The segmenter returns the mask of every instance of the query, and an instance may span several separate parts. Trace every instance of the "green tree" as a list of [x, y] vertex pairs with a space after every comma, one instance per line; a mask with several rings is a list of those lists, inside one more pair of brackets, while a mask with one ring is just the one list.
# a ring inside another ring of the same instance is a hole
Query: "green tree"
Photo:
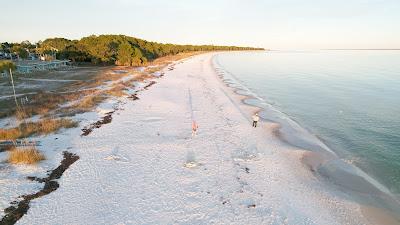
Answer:
[[143, 64], [144, 62], [144, 58], [142, 53], [139, 48], [135, 47], [134, 46], [134, 50], [132, 56], [132, 60], [131, 65], [134, 66], [139, 66]]
[[72, 41], [64, 38], [50, 38], [45, 40], [39, 45], [45, 50], [54, 50], [61, 51], [65, 50], [68, 46], [72, 45], [74, 43]]
[[117, 65], [131, 66], [132, 64], [132, 57], [134, 53], [134, 50], [130, 44], [125, 42], [125, 43], [120, 44], [118, 51], [117, 60], [117, 62], [116, 60]]
[[137, 66], [142, 65], [157, 58], [169, 55], [174, 55], [182, 52], [197, 51], [215, 51], [222, 50], [226, 51], [235, 50], [264, 50], [260, 48], [243, 47], [229, 46], [197, 45], [181, 45], [157, 43], [123, 35], [93, 35], [77, 40], [70, 40], [63, 38], [53, 38], [47, 39], [34, 45], [27, 41], [20, 43], [1, 43], [2, 49], [6, 52], [18, 53], [23, 59], [27, 53], [20, 48], [40, 54], [45, 54], [52, 55], [57, 51], [57, 58], [62, 59], [67, 59], [78, 62], [90, 62], [95, 63], [125, 65]]
[[18, 54], [20, 58], [25, 59], [27, 59], [29, 55], [29, 52], [24, 48], [20, 47], [17, 51], [17, 55]]
[[15, 53], [21, 58], [25, 59], [27, 58], [29, 54], [27, 50], [20, 45], [18, 44], [16, 44], [11, 47], [11, 52]]
[[9, 60], [0, 60], [0, 72], [8, 71], [7, 72], [11, 69], [11, 70], [15, 70], [16, 68], [15, 64], [11, 61]]

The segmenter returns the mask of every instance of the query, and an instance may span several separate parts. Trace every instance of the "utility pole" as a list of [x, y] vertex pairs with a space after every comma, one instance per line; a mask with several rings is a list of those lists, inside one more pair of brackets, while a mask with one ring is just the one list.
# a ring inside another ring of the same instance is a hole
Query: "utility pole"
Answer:
[[14, 83], [13, 78], [12, 72], [11, 68], [9, 69], [11, 81], [13, 89], [15, 104], [16, 102], [16, 106], [18, 109], [18, 103], [16, 95]]
[[[16, 102], [16, 106], [17, 114], [20, 109], [19, 108], [19, 107], [16, 95], [14, 83], [13, 79], [12, 70], [13, 69], [9, 68], [10, 76], [13, 89], [15, 104]], [[23, 122], [25, 125], [26, 127], [26, 122], [25, 117], [22, 117]], [[21, 130], [20, 126], [18, 126], [18, 129]], [[15, 146], [17, 146], [16, 143]], [[22, 144], [25, 145], [27, 144]]]

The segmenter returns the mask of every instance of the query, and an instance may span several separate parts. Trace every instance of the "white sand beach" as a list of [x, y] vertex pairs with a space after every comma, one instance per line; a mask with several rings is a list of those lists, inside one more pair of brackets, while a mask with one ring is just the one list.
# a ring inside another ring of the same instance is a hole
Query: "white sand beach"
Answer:
[[[257, 109], [241, 103], [241, 97], [223, 83], [217, 75], [212, 63], [213, 56], [219, 53], [206, 53], [177, 62], [171, 69], [165, 69], [165, 75], [147, 90], [138, 93], [136, 101], [125, 100], [122, 108], [114, 113], [112, 122], [94, 130], [90, 135], [82, 137], [75, 134], [68, 150], [79, 155], [80, 159], [69, 168], [59, 180], [60, 187], [52, 193], [32, 201], [28, 213], [16, 224], [212, 224], [351, 224], [374, 224], [378, 223], [363, 215], [364, 207], [327, 183], [317, 179], [310, 168], [303, 163], [304, 151], [284, 143], [275, 136], [273, 131], [276, 124], [263, 122], [256, 129], [251, 126], [250, 117]], [[192, 120], [196, 121], [199, 127], [195, 138], [191, 135]]]

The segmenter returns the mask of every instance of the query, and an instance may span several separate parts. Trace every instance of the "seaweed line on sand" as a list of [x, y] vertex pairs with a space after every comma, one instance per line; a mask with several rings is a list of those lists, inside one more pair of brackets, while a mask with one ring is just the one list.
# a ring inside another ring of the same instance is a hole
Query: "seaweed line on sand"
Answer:
[[[89, 126], [82, 129], [81, 129], [83, 133], [82, 132], [81, 136], [88, 136], [94, 129], [99, 128], [104, 124], [107, 124], [112, 122], [112, 114], [117, 110], [106, 113], [106, 115], [96, 122], [89, 125]], [[133, 100], [134, 101], [139, 99], [139, 96], [138, 98], [137, 93], [141, 91], [138, 91], [137, 92], [127, 97], [128, 98]], [[152, 81], [142, 88], [144, 89], [142, 90], [146, 90], [153, 85], [157, 83], [154, 81]]]
[[139, 96], [138, 98], [137, 93], [135, 93], [129, 96], [127, 97], [133, 101], [138, 100], [139, 100]]
[[[27, 179], [32, 181], [36, 181], [40, 183], [44, 183], [44, 187], [39, 191], [33, 194], [25, 195], [18, 197], [23, 199], [19, 201], [17, 200], [10, 203], [12, 205], [5, 209], [4, 208], [5, 215], [0, 221], [0, 225], [10, 225], [14, 224], [25, 215], [28, 211], [30, 202], [35, 199], [49, 194], [59, 188], [59, 183], [55, 180], [59, 179], [68, 168], [79, 159], [78, 155], [65, 151], [63, 153], [64, 158], [63, 159], [58, 167], [50, 172], [47, 177], [43, 178], [33, 177], [27, 177]], [[104, 124], [111, 123], [112, 119], [112, 115], [116, 110], [106, 113], [106, 115], [96, 122], [92, 124], [87, 128], [83, 128], [81, 136], [86, 136], [90, 134], [94, 129], [99, 128]], [[145, 86], [144, 86], [143, 90], [146, 90], [157, 82], [152, 81]], [[137, 92], [128, 97], [134, 100], [138, 100]]]
[[82, 132], [81, 136], [86, 136], [90, 134], [93, 130], [94, 129], [99, 128], [104, 124], [106, 124], [111, 123], [112, 119], [112, 114], [116, 111], [113, 111], [106, 113], [106, 115], [96, 122], [91, 124], [90, 125], [89, 127], [81, 129], [83, 133]]
[[29, 205], [32, 199], [33, 200], [49, 194], [59, 188], [59, 183], [55, 180], [59, 179], [68, 168], [79, 159], [78, 155], [65, 151], [64, 150], [63, 157], [64, 157], [59, 166], [50, 172], [47, 177], [43, 178], [31, 177], [27, 177], [27, 179], [41, 183], [44, 183], [44, 187], [39, 191], [33, 194], [23, 195], [18, 197], [23, 199], [19, 201], [13, 201], [8, 208], [4, 209], [5, 215], [0, 221], [0, 225], [10, 225], [14, 224], [25, 215], [28, 211], [30, 206]]
[[156, 82], [155, 81], [151, 81], [150, 83], [143, 87], [145, 88], [142, 89], [146, 90], [151, 86], [155, 84]]

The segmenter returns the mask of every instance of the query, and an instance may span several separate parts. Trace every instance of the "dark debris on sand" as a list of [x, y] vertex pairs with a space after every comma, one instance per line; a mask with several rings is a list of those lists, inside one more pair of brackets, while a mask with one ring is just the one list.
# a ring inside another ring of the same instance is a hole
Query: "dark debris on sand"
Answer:
[[93, 130], [94, 129], [99, 128], [104, 124], [106, 124], [111, 123], [112, 119], [112, 114], [116, 111], [112, 111], [105, 114], [107, 115], [101, 118], [101, 119], [94, 123], [89, 126], [90, 127], [84, 128], [82, 130], [83, 134], [82, 132], [81, 136], [86, 136], [90, 134]]
[[139, 100], [139, 96], [138, 98], [137, 93], [133, 94], [127, 97], [133, 101], [138, 100]]
[[25, 195], [18, 197], [23, 199], [19, 201], [13, 201], [8, 208], [4, 209], [5, 215], [0, 221], [0, 225], [10, 225], [14, 224], [28, 212], [29, 208], [30, 201], [37, 198], [47, 195], [59, 188], [59, 183], [55, 180], [59, 179], [68, 168], [79, 159], [78, 155], [66, 151], [62, 152], [64, 157], [59, 166], [53, 170], [49, 172], [48, 176], [44, 178], [31, 177], [27, 177], [27, 179], [41, 183], [44, 183], [44, 187], [39, 191], [33, 194]]
[[144, 87], [145, 90], [149, 89], [148, 88], [156, 83], [155, 81], [151, 81], [150, 83], [145, 86]]

